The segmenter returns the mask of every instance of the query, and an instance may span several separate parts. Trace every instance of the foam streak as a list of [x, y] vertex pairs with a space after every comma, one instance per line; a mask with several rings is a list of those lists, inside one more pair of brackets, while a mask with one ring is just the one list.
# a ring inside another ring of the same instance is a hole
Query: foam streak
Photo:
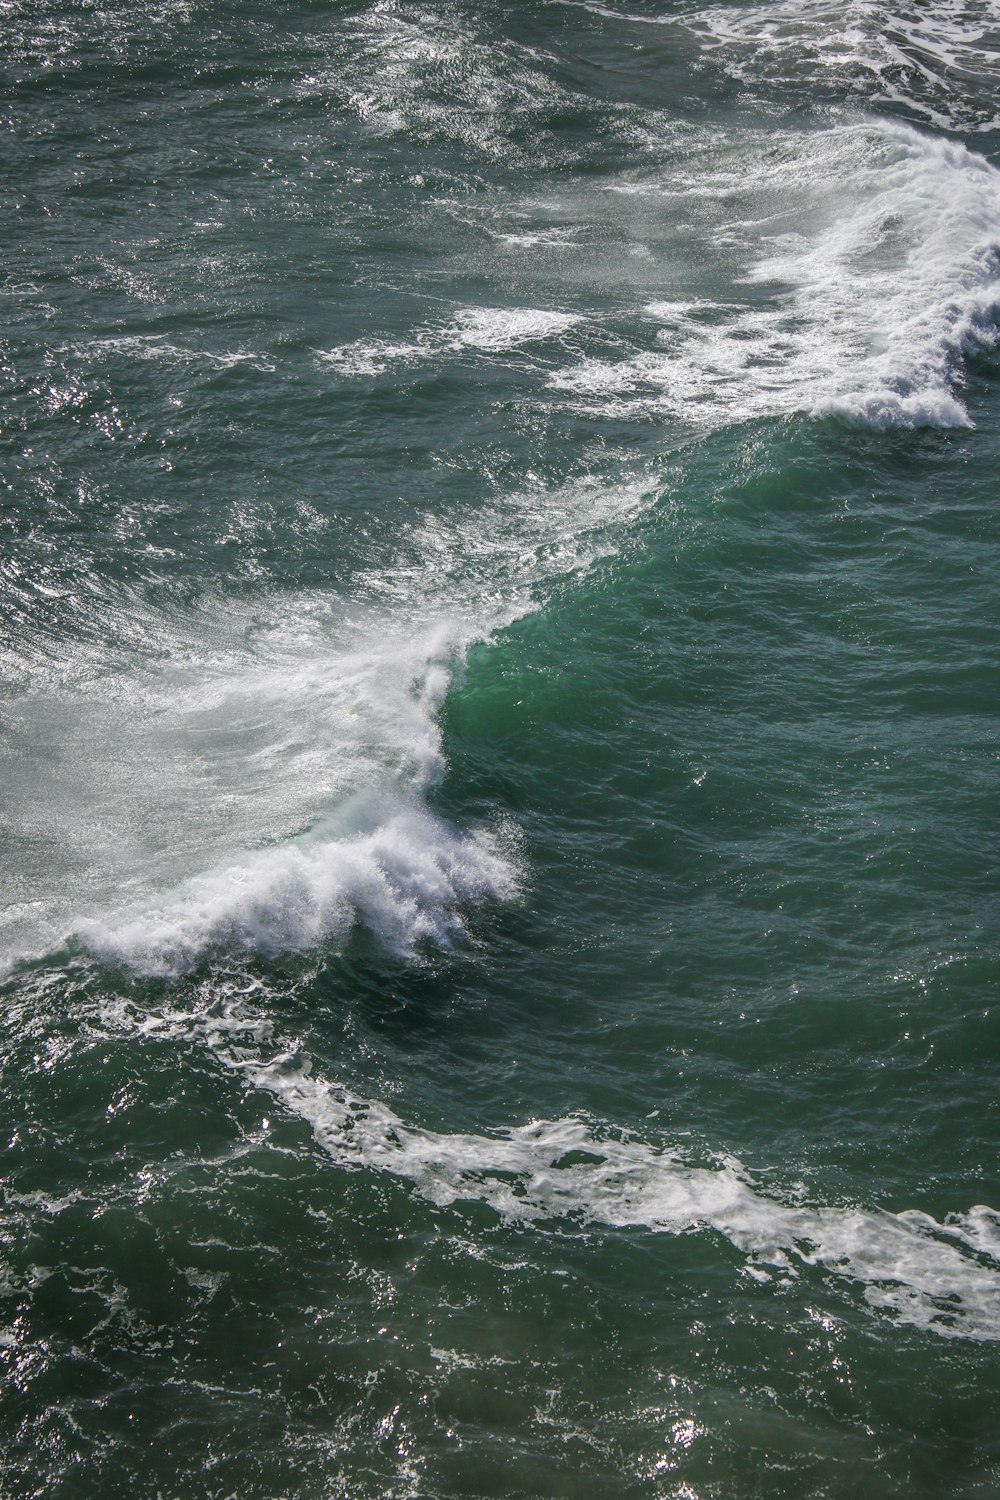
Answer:
[[863, 1285], [866, 1302], [898, 1321], [945, 1336], [1000, 1342], [1000, 1213], [981, 1204], [942, 1223], [919, 1211], [895, 1213], [849, 1206], [809, 1206], [781, 1201], [760, 1190], [745, 1167], [729, 1156], [710, 1167], [690, 1165], [676, 1148], [656, 1148], [626, 1133], [596, 1128], [583, 1117], [536, 1121], [488, 1135], [429, 1131], [411, 1126], [384, 1103], [362, 1099], [317, 1074], [295, 1047], [268, 1059], [260, 1055], [270, 1026], [237, 1003], [222, 1016], [203, 1020], [207, 1042], [217, 1057], [310, 1126], [318, 1143], [341, 1168], [382, 1171], [410, 1182], [421, 1196], [442, 1207], [465, 1201], [486, 1204], [507, 1221], [542, 1226], [553, 1219], [678, 1235], [711, 1231], [724, 1237], [746, 1257], [746, 1270], [756, 1278], [795, 1277], [807, 1265]]

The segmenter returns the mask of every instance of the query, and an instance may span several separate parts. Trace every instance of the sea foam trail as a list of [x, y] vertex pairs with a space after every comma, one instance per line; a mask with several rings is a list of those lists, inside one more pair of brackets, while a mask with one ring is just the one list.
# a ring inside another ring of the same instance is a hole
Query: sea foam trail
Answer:
[[[867, 1301], [900, 1319], [944, 1335], [1000, 1340], [1000, 1260], [996, 1256], [1000, 1216], [984, 1206], [943, 1225], [924, 1214], [892, 1214], [847, 1207], [803, 1207], [784, 1204], [762, 1194], [739, 1163], [729, 1158], [715, 1168], [689, 1166], [678, 1153], [655, 1149], [635, 1139], [608, 1139], [581, 1119], [539, 1120], [494, 1136], [429, 1132], [410, 1127], [383, 1104], [360, 1101], [301, 1067], [280, 1063], [249, 1066], [249, 1076], [310, 1125], [320, 1145], [340, 1164], [373, 1168], [409, 1180], [423, 1196], [442, 1206], [460, 1201], [484, 1202], [508, 1219], [527, 1223], [568, 1217], [618, 1228], [643, 1228], [672, 1235], [713, 1229], [747, 1256], [748, 1271], [766, 1276], [765, 1266], [792, 1275], [797, 1264], [819, 1266], [863, 1284]], [[990, 1256], [988, 1264], [963, 1252], [963, 1247]], [[589, 1161], [573, 1160], [573, 1153], [584, 1153]]]
[[714, 65], [739, 82], [745, 98], [763, 93], [769, 101], [777, 88], [815, 103], [818, 98], [833, 101], [855, 94], [864, 107], [891, 106], [937, 129], [986, 132], [1000, 127], [996, 105], [1000, 66], [1000, 37], [991, 8], [974, 0], [940, 0], [932, 6], [864, 0], [833, 4], [830, 0], [781, 0], [771, 5], [705, 6], [683, 15], [672, 7], [639, 13], [627, 5], [591, 0], [552, 0], [632, 28], [665, 28], [676, 35], [678, 48], [697, 40], [703, 65]]
[[[781, 134], [736, 159], [727, 156], [712, 169], [618, 186], [632, 195], [721, 204], [716, 238], [747, 259], [728, 300], [651, 301], [644, 310], [656, 332], [649, 345], [623, 359], [590, 358], [551, 374], [549, 385], [588, 408], [619, 416], [657, 413], [713, 427], [747, 419], [804, 412], [815, 417], [832, 415], [871, 429], [970, 426], [970, 418], [959, 394], [967, 354], [996, 346], [1000, 294], [1000, 172], [959, 143], [929, 139], [907, 126], [871, 123], [802, 134]], [[754, 291], [741, 299], [741, 283]]]
[[323, 1078], [295, 1044], [275, 1052], [270, 1020], [244, 998], [230, 996], [207, 1011], [150, 1013], [138, 1022], [145, 1032], [200, 1036], [219, 1060], [309, 1126], [317, 1142], [341, 1168], [380, 1171], [408, 1181], [422, 1197], [441, 1207], [463, 1202], [485, 1203], [505, 1220], [526, 1225], [565, 1220], [616, 1229], [641, 1229], [674, 1235], [711, 1231], [723, 1237], [745, 1256], [745, 1273], [760, 1281], [795, 1277], [808, 1265], [862, 1286], [867, 1303], [897, 1320], [945, 1336], [1000, 1342], [1000, 1214], [983, 1204], [940, 1222], [920, 1211], [893, 1213], [854, 1206], [814, 1206], [785, 1201], [762, 1191], [739, 1161], [725, 1156], [712, 1166], [692, 1165], [677, 1148], [661, 1147], [579, 1117], [534, 1121], [490, 1134], [437, 1132], [409, 1125], [385, 1103], [359, 1097], [343, 1085]]

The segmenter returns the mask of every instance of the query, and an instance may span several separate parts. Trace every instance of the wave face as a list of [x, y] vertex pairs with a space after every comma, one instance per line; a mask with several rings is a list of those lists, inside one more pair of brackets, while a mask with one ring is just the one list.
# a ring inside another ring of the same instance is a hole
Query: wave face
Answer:
[[668, 4], [665, 0], [379, 0], [277, 8], [225, 0], [0, 2], [5, 211], [0, 217], [0, 1121], [5, 1123], [0, 1255], [0, 1494], [373, 1500], [832, 1500], [874, 1493], [904, 1500], [1000, 1493], [1000, 1141], [997, 1134], [997, 734], [1000, 411], [1000, 30], [987, 0]]

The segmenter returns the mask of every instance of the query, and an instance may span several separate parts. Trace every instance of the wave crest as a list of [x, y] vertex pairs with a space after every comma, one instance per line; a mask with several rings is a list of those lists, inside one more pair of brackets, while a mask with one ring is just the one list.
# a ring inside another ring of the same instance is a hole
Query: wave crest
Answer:
[[134, 972], [147, 975], [178, 975], [217, 953], [296, 951], [343, 939], [357, 920], [363, 921], [388, 949], [408, 958], [422, 941], [448, 948], [465, 927], [461, 908], [493, 899], [510, 900], [518, 889], [515, 834], [510, 830], [463, 832], [422, 808], [408, 808], [383, 821], [373, 832], [330, 838], [260, 852], [239, 863], [191, 878], [168, 902], [124, 919], [86, 920], [77, 926], [77, 935], [95, 954], [127, 963]]

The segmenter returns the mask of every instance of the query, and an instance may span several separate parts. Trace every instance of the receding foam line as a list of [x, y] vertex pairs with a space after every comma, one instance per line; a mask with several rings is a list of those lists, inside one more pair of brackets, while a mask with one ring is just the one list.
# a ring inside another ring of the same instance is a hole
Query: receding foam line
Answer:
[[807, 1206], [782, 1201], [761, 1191], [748, 1171], [734, 1158], [722, 1157], [714, 1167], [690, 1165], [678, 1149], [658, 1147], [579, 1117], [535, 1121], [488, 1135], [429, 1131], [411, 1126], [384, 1103], [364, 1099], [319, 1075], [295, 1046], [275, 1054], [269, 1046], [271, 1023], [243, 998], [228, 997], [219, 1011], [152, 1015], [141, 1023], [144, 1030], [201, 1035], [216, 1057], [308, 1125], [318, 1143], [341, 1168], [382, 1171], [411, 1183], [420, 1195], [442, 1208], [465, 1201], [486, 1204], [507, 1221], [541, 1226], [552, 1220], [678, 1235], [711, 1231], [722, 1236], [745, 1256], [745, 1270], [756, 1279], [795, 1278], [806, 1265], [862, 1285], [867, 1303], [898, 1321], [948, 1337], [1000, 1342], [1000, 1213], [981, 1204], [942, 1223], [919, 1211], [895, 1213], [850, 1206]]

